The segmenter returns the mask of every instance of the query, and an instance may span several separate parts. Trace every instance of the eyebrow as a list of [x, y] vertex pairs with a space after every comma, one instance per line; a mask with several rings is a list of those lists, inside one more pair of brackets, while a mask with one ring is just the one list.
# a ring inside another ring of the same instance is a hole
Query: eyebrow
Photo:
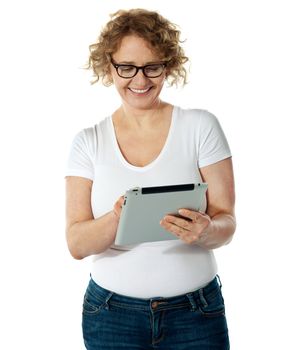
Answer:
[[[124, 61], [117, 63], [119, 62], [115, 61], [117, 64], [134, 65], [136, 66], [135, 62], [131, 61]], [[154, 64], [158, 64], [160, 62], [158, 59], [157, 61], [153, 61], [147, 62], [142, 66]]]

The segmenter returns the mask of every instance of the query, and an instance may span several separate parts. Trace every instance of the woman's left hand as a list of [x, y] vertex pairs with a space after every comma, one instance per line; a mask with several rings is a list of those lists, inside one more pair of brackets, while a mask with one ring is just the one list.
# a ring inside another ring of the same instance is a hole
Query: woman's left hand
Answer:
[[163, 228], [175, 235], [188, 244], [194, 244], [201, 245], [205, 240], [208, 234], [208, 231], [212, 223], [211, 217], [204, 213], [191, 210], [187, 209], [180, 209], [179, 213], [181, 217], [179, 217], [172, 215], [167, 215], [162, 219], [160, 223]]

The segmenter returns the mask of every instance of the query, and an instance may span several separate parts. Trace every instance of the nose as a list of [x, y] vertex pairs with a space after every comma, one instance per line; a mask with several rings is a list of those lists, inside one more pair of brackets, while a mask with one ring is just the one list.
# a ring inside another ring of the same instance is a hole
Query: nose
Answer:
[[144, 75], [142, 67], [141, 69], [140, 67], [137, 73], [132, 79], [133, 81], [134, 79], [136, 83], [142, 83], [146, 81], [147, 80], [149, 79]]

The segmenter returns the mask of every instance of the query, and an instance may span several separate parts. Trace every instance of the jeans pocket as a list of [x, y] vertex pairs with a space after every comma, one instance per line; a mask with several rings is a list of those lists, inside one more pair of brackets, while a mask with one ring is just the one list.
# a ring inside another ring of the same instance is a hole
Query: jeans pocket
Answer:
[[106, 304], [106, 300], [101, 297], [93, 296], [95, 295], [91, 294], [89, 290], [87, 290], [84, 296], [83, 303], [83, 314], [90, 315], [96, 315], [104, 308]]
[[206, 317], [212, 317], [225, 316], [225, 309], [224, 300], [220, 288], [217, 288], [216, 291], [209, 296], [205, 298], [206, 303], [200, 303], [199, 310], [202, 315]]

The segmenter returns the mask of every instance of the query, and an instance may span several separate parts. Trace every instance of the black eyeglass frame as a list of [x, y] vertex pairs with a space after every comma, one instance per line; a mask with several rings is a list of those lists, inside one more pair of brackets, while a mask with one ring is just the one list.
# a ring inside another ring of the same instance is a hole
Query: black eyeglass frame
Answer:
[[[143, 70], [142, 71], [145, 77], [150, 78], [156, 78], [162, 75], [169, 61], [165, 62], [161, 62], [142, 66], [137, 66], [130, 64], [118, 64], [111, 59], [111, 63], [116, 70], [118, 76], [124, 79], [130, 79], [136, 76], [139, 70]], [[162, 71], [159, 75], [153, 76], [151, 76], [151, 77], [146, 74], [145, 69], [148, 67], [156, 66], [159, 65], [163, 66], [163, 70]], [[121, 67], [132, 67], [136, 69], [135, 74], [129, 77], [127, 77], [121, 76], [118, 71], [118, 69]]]

